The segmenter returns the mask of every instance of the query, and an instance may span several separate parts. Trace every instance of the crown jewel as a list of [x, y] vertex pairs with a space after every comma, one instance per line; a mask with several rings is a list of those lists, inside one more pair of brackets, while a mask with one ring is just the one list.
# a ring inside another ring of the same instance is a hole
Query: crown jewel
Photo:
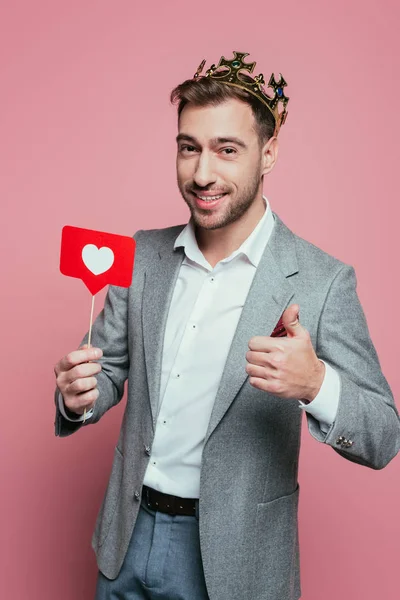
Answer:
[[[222, 56], [217, 66], [213, 63], [203, 76], [212, 78], [228, 85], [239, 87], [250, 93], [257, 98], [270, 109], [275, 121], [275, 130], [274, 135], [278, 134], [280, 128], [285, 122], [287, 115], [286, 107], [289, 99], [284, 92], [284, 87], [288, 85], [280, 73], [279, 81], [276, 81], [274, 74], [271, 75], [267, 87], [272, 88], [275, 94], [272, 97], [266, 94], [264, 87], [265, 83], [264, 77], [262, 73], [252, 78], [248, 75], [249, 80], [247, 81], [241, 77], [241, 72], [246, 71], [250, 74], [253, 72], [257, 62], [248, 63], [244, 62], [244, 58], [250, 54], [233, 51], [234, 59], [228, 60]], [[206, 61], [203, 59], [194, 75], [193, 79], [198, 79], [201, 75]]]

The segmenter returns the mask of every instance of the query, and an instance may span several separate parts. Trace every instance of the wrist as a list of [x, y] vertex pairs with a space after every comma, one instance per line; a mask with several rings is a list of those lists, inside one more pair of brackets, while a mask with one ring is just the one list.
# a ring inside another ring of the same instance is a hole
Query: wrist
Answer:
[[314, 376], [312, 379], [310, 387], [304, 399], [302, 397], [302, 401], [308, 404], [314, 400], [318, 394], [321, 388], [325, 375], [325, 364], [319, 359], [318, 359], [315, 370]]

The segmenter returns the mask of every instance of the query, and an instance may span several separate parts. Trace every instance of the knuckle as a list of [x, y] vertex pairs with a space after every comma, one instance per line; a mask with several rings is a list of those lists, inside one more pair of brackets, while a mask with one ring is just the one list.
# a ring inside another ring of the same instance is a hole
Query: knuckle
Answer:
[[275, 358], [271, 356], [268, 360], [269, 365], [274, 368], [278, 368], [280, 365], [279, 361]]
[[279, 382], [277, 381], [272, 381], [270, 384], [269, 388], [271, 392], [271, 393], [275, 394], [280, 393], [281, 389], [281, 386]]
[[64, 403], [67, 409], [72, 411], [76, 411], [77, 407], [76, 403], [71, 400], [70, 397], [66, 396], [68, 397], [64, 397]]
[[87, 400], [91, 403], [95, 402], [97, 400], [99, 393], [97, 389], [93, 389], [89, 391], [87, 395]]
[[284, 361], [285, 363], [285, 354], [281, 352], [274, 352], [276, 353], [271, 353], [270, 360], [271, 358], [271, 364], [276, 367], [279, 367]]
[[79, 365], [74, 368], [74, 375], [78, 378], [76, 379], [80, 379], [84, 377], [84, 367], [81, 365]]
[[85, 390], [85, 383], [84, 379], [80, 378], [75, 381], [75, 386], [78, 392], [81, 392]]
[[273, 364], [273, 360], [269, 357], [267, 353], [263, 353], [261, 357], [261, 359], [262, 363], [265, 367]]
[[277, 388], [275, 384], [271, 383], [269, 386], [269, 387], [268, 391], [273, 394], [277, 394], [278, 392]]
[[73, 367], [75, 363], [73, 353], [69, 353], [65, 356], [64, 361], [65, 363], [68, 368], [69, 368]]
[[93, 375], [97, 375], [101, 370], [101, 365], [98, 364], [100, 363], [92, 363], [92, 370], [91, 374]]
[[66, 387], [64, 379], [62, 376], [61, 372], [56, 378], [56, 385], [61, 392], [63, 392], [64, 391]]

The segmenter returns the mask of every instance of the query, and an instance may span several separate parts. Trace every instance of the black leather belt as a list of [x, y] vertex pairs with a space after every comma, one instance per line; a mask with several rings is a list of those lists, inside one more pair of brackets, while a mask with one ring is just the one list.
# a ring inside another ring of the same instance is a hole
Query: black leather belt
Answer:
[[142, 499], [150, 510], [158, 511], [172, 515], [196, 516], [196, 505], [199, 501], [197, 499], [183, 498], [159, 492], [146, 486], [143, 486], [142, 495]]

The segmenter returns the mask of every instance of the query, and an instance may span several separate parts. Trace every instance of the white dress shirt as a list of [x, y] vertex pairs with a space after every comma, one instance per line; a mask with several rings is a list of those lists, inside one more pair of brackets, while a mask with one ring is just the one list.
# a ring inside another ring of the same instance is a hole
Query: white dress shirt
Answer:
[[[163, 348], [159, 411], [151, 454], [144, 480], [144, 484], [159, 491], [181, 497], [198, 498], [200, 485], [200, 467], [204, 441], [215, 399], [233, 337], [249, 290], [258, 265], [274, 226], [274, 217], [268, 201], [264, 196], [266, 212], [248, 238], [228, 257], [220, 261], [212, 268], [198, 248], [192, 219], [177, 237], [173, 248], [183, 246], [185, 254], [175, 286], [167, 320]], [[325, 362], [325, 376], [319, 392], [315, 399], [307, 405], [299, 401], [299, 407], [313, 415], [320, 423], [321, 429], [326, 432], [335, 419], [340, 396], [340, 379], [338, 373]], [[67, 418], [61, 396], [59, 404], [62, 414]], [[93, 411], [88, 411], [86, 418], [90, 418]]]

